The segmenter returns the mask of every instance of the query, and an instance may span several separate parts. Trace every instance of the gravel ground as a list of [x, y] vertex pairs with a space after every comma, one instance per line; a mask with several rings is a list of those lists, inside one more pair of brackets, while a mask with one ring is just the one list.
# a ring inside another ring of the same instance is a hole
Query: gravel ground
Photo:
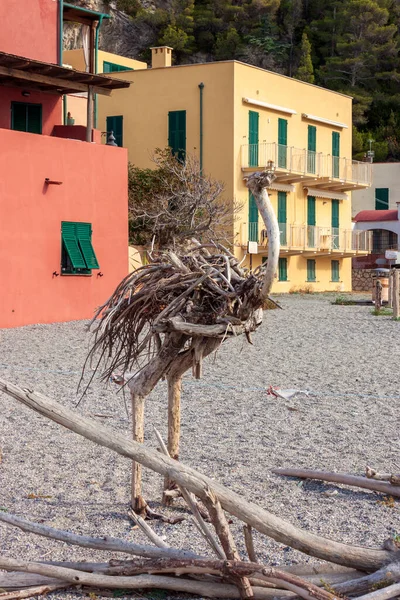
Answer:
[[[200, 383], [188, 377], [183, 391], [181, 460], [294, 524], [321, 535], [352, 544], [378, 546], [395, 533], [400, 533], [400, 502], [389, 508], [378, 494], [325, 483], [282, 478], [271, 473], [272, 467], [287, 466], [335, 470], [362, 475], [367, 464], [384, 471], [399, 471], [400, 463], [398, 366], [400, 362], [399, 324], [388, 317], [373, 317], [369, 306], [331, 306], [333, 295], [306, 296], [284, 296], [279, 299], [284, 309], [267, 312], [262, 329], [254, 337], [254, 347], [239, 339], [226, 343], [213, 360], [208, 360]], [[112, 535], [123, 539], [147, 543], [141, 532], [133, 528], [128, 516], [130, 462], [34, 414], [6, 395], [0, 395], [0, 508], [29, 519], [82, 534]], [[83, 321], [62, 324], [38, 325], [0, 331], [0, 376], [24, 387], [34, 388], [72, 408], [78, 400], [76, 390], [89, 341]], [[41, 560], [106, 560], [111, 555], [47, 540], [0, 524], [0, 548], [5, 556]], [[129, 424], [123, 396], [116, 386], [94, 382], [79, 410], [116, 430], [129, 434]], [[154, 529], [172, 545], [209, 553], [190, 519], [173, 526], [155, 522]], [[146, 410], [146, 445], [157, 447], [152, 428], [153, 424], [166, 436], [166, 384], [160, 384], [148, 400]], [[273, 565], [307, 562], [312, 559], [255, 533], [255, 543], [259, 558]], [[144, 494], [154, 508], [159, 508], [162, 481], [159, 475], [144, 471]], [[268, 385], [309, 390], [314, 393], [288, 401], [266, 395]], [[239, 526], [232, 524], [240, 549], [244, 549]], [[75, 597], [67, 592], [52, 595], [63, 600]], [[185, 511], [179, 500], [175, 511]], [[29, 494], [46, 496], [42, 498], [29, 498]], [[334, 496], [323, 492], [337, 490]]]

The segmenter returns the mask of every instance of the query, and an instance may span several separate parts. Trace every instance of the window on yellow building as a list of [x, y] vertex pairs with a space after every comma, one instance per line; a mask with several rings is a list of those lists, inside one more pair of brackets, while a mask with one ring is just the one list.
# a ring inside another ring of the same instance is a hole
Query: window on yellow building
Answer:
[[308, 125], [308, 136], [307, 159], [307, 169], [308, 173], [315, 174], [316, 170], [316, 127], [312, 125]]
[[316, 261], [313, 259], [307, 259], [307, 281], [310, 282], [315, 282], [316, 280]]
[[248, 134], [249, 146], [248, 145], [249, 150], [248, 163], [249, 167], [254, 166], [258, 167], [259, 155], [259, 113], [254, 111], [249, 111], [249, 130]]
[[171, 149], [172, 153], [176, 156], [179, 161], [184, 162], [186, 154], [186, 110], [181, 110], [179, 111], [170, 111], [168, 114], [168, 144]]
[[331, 278], [332, 282], [339, 282], [340, 280], [340, 271], [339, 260], [332, 260], [331, 263]]
[[248, 215], [248, 224], [249, 228], [248, 233], [248, 241], [254, 241], [258, 242], [258, 224], [259, 214], [257, 205], [253, 195], [249, 190], [248, 199], [249, 204]]
[[279, 281], [287, 281], [288, 279], [287, 258], [283, 257], [279, 258], [278, 269], [278, 277]]

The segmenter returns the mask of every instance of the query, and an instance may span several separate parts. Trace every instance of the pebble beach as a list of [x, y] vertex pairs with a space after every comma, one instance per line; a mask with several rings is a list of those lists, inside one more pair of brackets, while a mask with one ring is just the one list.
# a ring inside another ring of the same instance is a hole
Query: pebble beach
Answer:
[[[270, 472], [274, 467], [297, 467], [364, 475], [367, 464], [381, 472], [400, 472], [400, 392], [398, 368], [400, 361], [400, 323], [386, 316], [372, 316], [370, 306], [333, 306], [334, 295], [291, 295], [276, 298], [284, 310], [266, 311], [263, 324], [250, 346], [244, 338], [230, 339], [205, 364], [201, 381], [185, 376], [182, 398], [182, 435], [180, 459], [271, 512], [308, 531], [346, 543], [367, 546], [379, 546], [400, 532], [400, 500], [388, 503], [382, 494], [330, 483], [282, 477]], [[129, 518], [130, 461], [41, 417], [7, 395], [0, 393], [0, 510], [82, 535], [111, 536], [138, 543], [150, 543]], [[118, 385], [95, 379], [79, 405], [78, 382], [91, 339], [83, 321], [0, 330], [0, 378], [40, 392], [118, 432], [130, 435], [129, 398]], [[33, 560], [104, 561], [125, 556], [72, 546], [46, 539], [0, 523], [0, 549], [3, 556]], [[153, 522], [152, 527], [171, 546], [210, 555], [181, 499], [168, 509], [161, 506], [162, 477], [146, 469], [143, 476], [144, 496], [154, 510], [188, 517], [177, 525]], [[165, 383], [160, 383], [146, 402], [145, 445], [157, 449], [153, 426], [167, 439], [167, 396]], [[303, 563], [315, 560], [254, 532], [254, 543], [259, 560], [274, 566]], [[307, 391], [287, 400], [267, 393], [270, 386]], [[245, 556], [242, 527], [234, 520], [231, 526], [240, 552]], [[77, 596], [69, 592], [56, 592], [51, 597], [66, 600]]]

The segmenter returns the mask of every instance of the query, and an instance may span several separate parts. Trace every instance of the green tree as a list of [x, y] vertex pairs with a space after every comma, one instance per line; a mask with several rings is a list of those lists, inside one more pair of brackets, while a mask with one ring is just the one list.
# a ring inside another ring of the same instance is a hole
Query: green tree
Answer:
[[289, 76], [293, 76], [294, 60], [294, 51], [299, 32], [301, 29], [301, 25], [303, 9], [303, 0], [281, 0], [278, 18], [281, 30], [281, 37], [286, 42], [288, 50], [288, 56], [287, 71]]
[[215, 56], [217, 60], [224, 60], [235, 59], [240, 55], [242, 46], [242, 41], [240, 35], [234, 27], [230, 27], [226, 32], [220, 33], [217, 36], [215, 47]]
[[389, 79], [394, 76], [397, 59], [397, 50], [395, 36], [397, 29], [394, 24], [389, 24], [389, 11], [385, 8], [381, 8], [377, 0], [350, 0], [340, 6], [342, 13], [340, 19], [342, 30], [337, 38], [335, 48], [335, 55], [328, 58], [325, 65], [321, 70], [321, 75], [324, 82], [339, 89], [361, 87], [369, 90], [378, 88], [379, 82]]
[[311, 45], [309, 41], [306, 33], [304, 31], [302, 38], [300, 49], [300, 56], [299, 65], [295, 75], [296, 79], [310, 83], [314, 83], [315, 79], [314, 72], [311, 55]]
[[159, 40], [159, 44], [168, 46], [172, 47], [177, 54], [181, 54], [188, 50], [189, 37], [187, 33], [181, 29], [171, 24], [169, 24], [164, 30]]

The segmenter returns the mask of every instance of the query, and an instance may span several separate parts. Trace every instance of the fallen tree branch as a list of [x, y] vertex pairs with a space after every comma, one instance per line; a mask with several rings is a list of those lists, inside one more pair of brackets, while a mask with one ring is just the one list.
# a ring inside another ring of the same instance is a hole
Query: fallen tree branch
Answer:
[[366, 593], [384, 585], [389, 585], [400, 581], [400, 563], [393, 563], [395, 564], [390, 564], [375, 572], [369, 575], [359, 578], [338, 584], [334, 586], [336, 592], [340, 594], [349, 594], [356, 595]]
[[378, 472], [374, 469], [368, 466], [366, 468], [366, 477], [369, 478], [382, 481], [388, 481], [393, 485], [395, 485], [400, 486], [400, 475], [385, 473], [380, 473]]
[[88, 548], [118, 552], [150, 558], [161, 558], [166, 557], [179, 559], [199, 557], [197, 555], [189, 551], [170, 548], [159, 548], [151, 546], [141, 545], [106, 536], [102, 538], [98, 538], [87, 536], [82, 536], [65, 531], [56, 529], [40, 524], [28, 521], [24, 519], [8, 513], [0, 512], [0, 522], [17, 527], [25, 531], [49, 538], [65, 542], [70, 544]]
[[325, 471], [316, 471], [307, 469], [285, 468], [277, 468], [272, 470], [273, 473], [287, 476], [321, 480], [348, 485], [354, 487], [358, 487], [380, 492], [394, 496], [400, 497], [400, 487], [396, 490], [396, 486], [364, 477], [350, 475]]
[[[344, 568], [334, 564], [328, 563], [313, 565], [297, 565], [281, 568], [280, 571], [295, 574], [319, 586], [326, 584], [333, 585], [348, 580], [353, 584], [355, 578], [364, 576], [362, 572]], [[65, 561], [45, 561], [44, 564], [64, 567], [81, 571], [111, 575], [141, 574], [145, 569], [149, 569], [149, 563], [145, 564], [138, 561], [113, 559], [106, 563], [73, 562]], [[10, 572], [6, 574], [0, 572], [0, 588], [8, 590], [16, 590], [28, 587], [58, 584], [64, 583], [56, 578], [33, 573], [15, 572]], [[274, 584], [251, 577], [252, 585], [277, 588]], [[191, 571], [195, 572], [194, 566]], [[189, 567], [186, 572], [190, 572]]]
[[[188, 505], [195, 519], [194, 523], [197, 527], [202, 535], [218, 558], [224, 559], [226, 556], [223, 550], [220, 546], [204, 520], [199, 510], [195, 497], [182, 486], [178, 486], [182, 496]], [[165, 456], [169, 457], [168, 450], [163, 440], [161, 435], [157, 429], [153, 427], [155, 434], [160, 445], [160, 449]]]
[[252, 530], [251, 526], [247, 525], [244, 525], [243, 528], [245, 543], [246, 548], [249, 558], [250, 562], [258, 562], [254, 547], [254, 543], [252, 534]]
[[[204, 500], [207, 488], [212, 487], [224, 509], [262, 533], [286, 545], [319, 558], [363, 570], [373, 571], [387, 563], [396, 560], [400, 553], [379, 549], [366, 548], [348, 545], [321, 537], [294, 526], [253, 503], [246, 501], [239, 495], [191, 468], [133, 441], [129, 440], [117, 432], [85, 416], [78, 414], [41, 394], [30, 390], [25, 390], [0, 378], [0, 389], [40, 414], [89, 439], [153, 470], [176, 481], [180, 485]], [[169, 549], [152, 549], [152, 552], [173, 552]]]
[[[229, 560], [240, 561], [240, 556], [223, 510], [214, 492], [209, 488], [206, 493], [206, 498], [205, 503], [209, 513], [212, 522], [226, 556]], [[254, 598], [254, 596], [250, 582], [247, 577], [238, 577], [233, 580], [237, 585], [242, 599], [247, 598]]]
[[67, 584], [63, 583], [59, 583], [57, 584], [45, 585], [34, 587], [27, 588], [23, 590], [17, 590], [9, 592], [0, 593], [0, 600], [17, 600], [30, 597], [44, 595], [50, 592], [71, 587], [70, 583]]
[[169, 545], [148, 525], [143, 518], [136, 514], [133, 510], [129, 510], [129, 516], [133, 521], [147, 536], [154, 544], [156, 546], [162, 548], [169, 548]]
[[[113, 589], [143, 589], [156, 588], [190, 593], [213, 598], [240, 598], [239, 592], [234, 585], [191, 580], [180, 577], [172, 577], [153, 575], [119, 576], [115, 577], [107, 575], [87, 573], [80, 571], [54, 566], [0, 557], [0, 568], [16, 570], [53, 576], [76, 585], [83, 585], [101, 587]], [[281, 590], [256, 587], [254, 592], [256, 600], [267, 600], [278, 597], [294, 598], [294, 595]]]
[[388, 600], [392, 598], [397, 598], [400, 594], [400, 584], [398, 583], [389, 586], [385, 588], [375, 591], [365, 595], [358, 598], [358, 600]]

